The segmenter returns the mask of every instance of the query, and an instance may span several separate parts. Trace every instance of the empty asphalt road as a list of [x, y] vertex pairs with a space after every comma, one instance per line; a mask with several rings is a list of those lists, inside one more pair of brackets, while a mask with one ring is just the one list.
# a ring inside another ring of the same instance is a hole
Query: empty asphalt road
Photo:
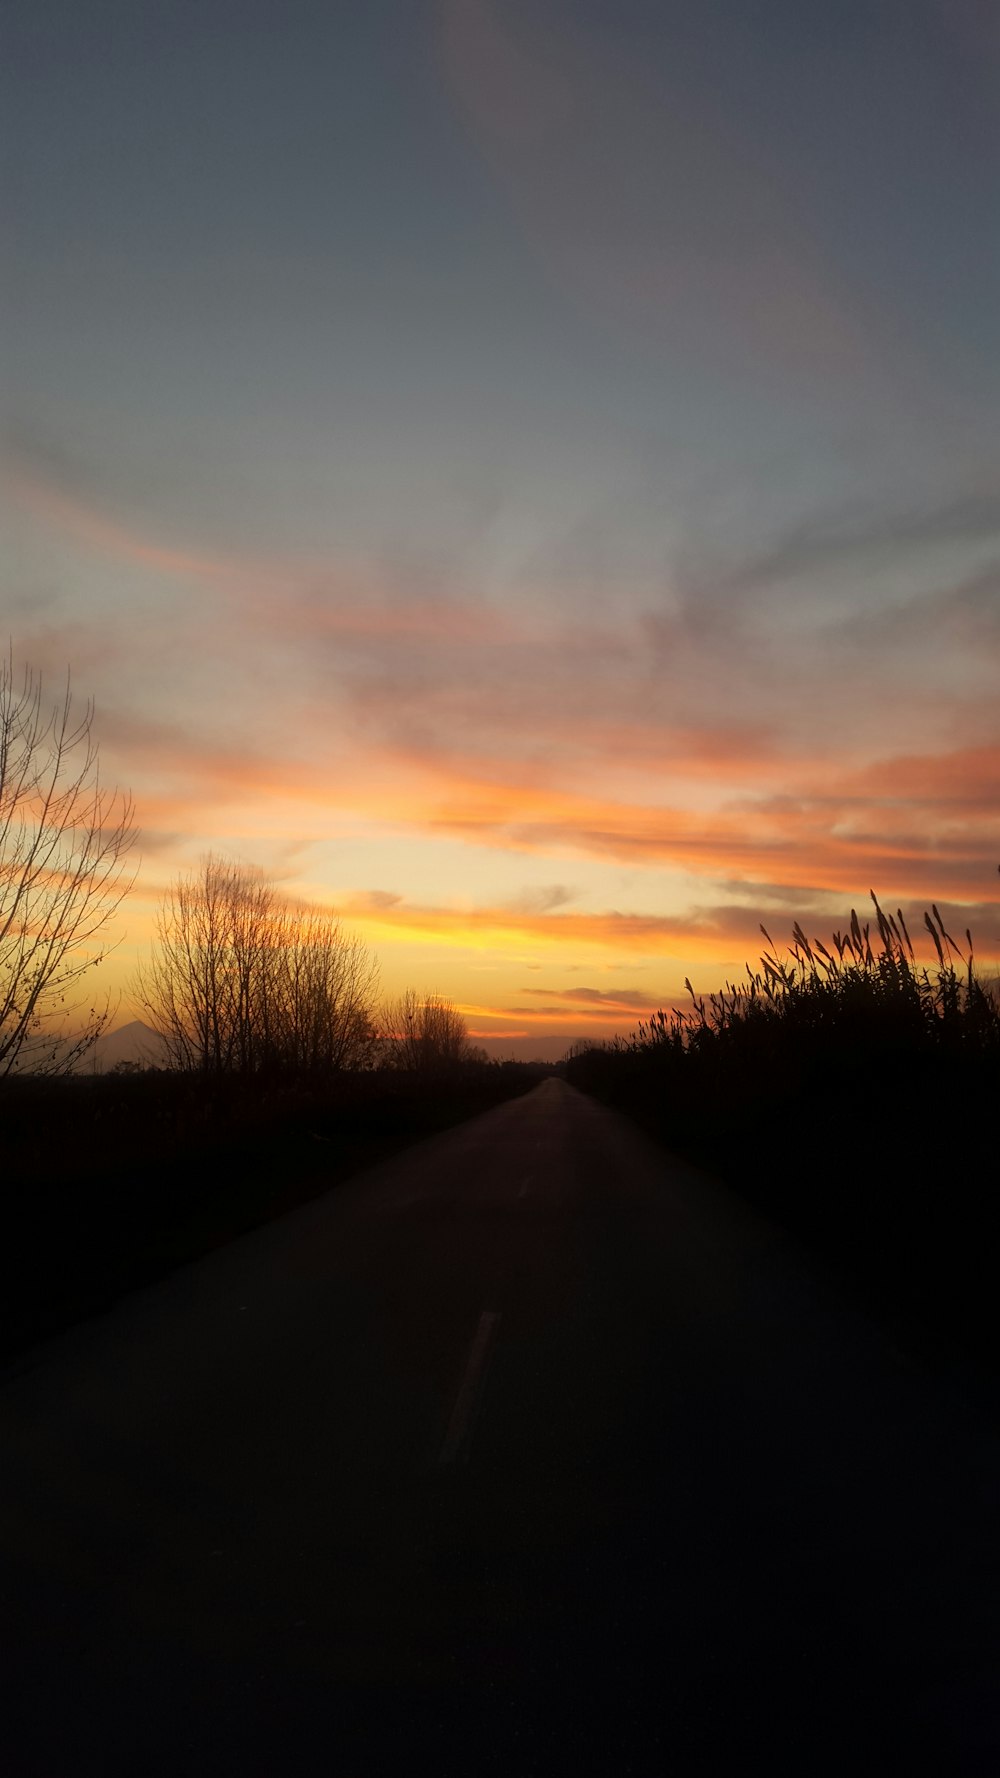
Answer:
[[944, 1370], [927, 1376], [810, 1270], [793, 1247], [713, 1184], [659, 1154], [623, 1121], [555, 1081], [419, 1147], [185, 1270], [39, 1351], [0, 1387], [4, 1656], [0, 1764], [6, 1778], [184, 1774], [553, 1773], [990, 1774], [1000, 1770], [997, 1676], [997, 1450], [971, 1381]]

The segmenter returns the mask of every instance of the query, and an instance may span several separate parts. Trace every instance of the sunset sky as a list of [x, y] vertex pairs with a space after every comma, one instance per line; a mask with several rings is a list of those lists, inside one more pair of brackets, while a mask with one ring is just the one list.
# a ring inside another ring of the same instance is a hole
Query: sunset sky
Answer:
[[262, 865], [291, 893], [336, 906], [377, 952], [388, 994], [409, 985], [451, 997], [494, 1053], [557, 1054], [576, 1036], [628, 1028], [651, 1007], [683, 1000], [685, 974], [709, 990], [758, 954], [758, 921], [784, 939], [796, 917], [823, 938], [875, 889], [893, 909], [952, 908], [986, 954], [1000, 955], [1000, 19], [992, 0], [761, 0], [371, 0], [353, 7], [289, 0], [6, 0], [2, 84], [4, 236], [0, 633], [57, 688], [66, 668], [95, 700], [104, 774], [132, 787], [142, 832], [140, 881], [125, 908], [114, 979], [122, 983], [146, 946], [162, 888], [210, 848]]

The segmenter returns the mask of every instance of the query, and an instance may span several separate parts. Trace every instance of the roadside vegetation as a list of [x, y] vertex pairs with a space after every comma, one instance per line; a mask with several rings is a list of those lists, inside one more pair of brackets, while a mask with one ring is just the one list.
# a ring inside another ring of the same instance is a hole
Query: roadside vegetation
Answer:
[[690, 986], [690, 1009], [657, 1013], [630, 1036], [597, 1046], [581, 1046], [566, 1062], [568, 1080], [631, 1115], [669, 1148], [719, 1176], [819, 1253], [862, 1301], [895, 1319], [907, 1335], [1000, 1361], [1000, 1318], [996, 1305], [995, 1202], [1000, 1182], [1000, 998], [977, 971], [970, 932], [957, 942], [935, 906], [924, 915], [919, 954], [901, 913], [887, 914], [872, 894], [873, 917], [863, 925], [853, 910], [848, 928], [825, 942], [809, 938], [798, 923], [783, 955], [762, 926], [767, 949], [745, 980], [702, 998]]

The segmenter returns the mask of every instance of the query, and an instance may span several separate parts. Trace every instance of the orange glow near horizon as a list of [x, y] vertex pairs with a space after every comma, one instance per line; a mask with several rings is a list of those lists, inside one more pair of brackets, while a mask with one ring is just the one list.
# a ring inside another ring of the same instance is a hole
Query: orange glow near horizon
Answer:
[[[152, 939], [155, 905], [173, 878], [211, 848], [261, 864], [287, 892], [332, 904], [379, 955], [387, 993], [411, 985], [452, 998], [485, 1040], [627, 1029], [656, 1006], [682, 1003], [686, 974], [707, 992], [759, 957], [761, 920], [781, 939], [796, 918], [825, 941], [870, 888], [914, 919], [934, 899], [972, 929], [984, 962], [1000, 957], [995, 859], [1000, 855], [1000, 748], [976, 712], [964, 730], [957, 705], [931, 746], [903, 700], [888, 706], [893, 722], [842, 741], [836, 728], [803, 732], [792, 712], [692, 708], [665, 699], [662, 719], [632, 696], [632, 680], [649, 671], [651, 620], [640, 613], [603, 626], [569, 619], [536, 587], [537, 608], [469, 596], [452, 583], [407, 596], [366, 560], [270, 562], [165, 545], [15, 466], [10, 483], [16, 505], [30, 523], [105, 560], [197, 587], [200, 599], [174, 608], [173, 632], [153, 646], [148, 696], [133, 695], [118, 666], [129, 640], [122, 621], [90, 627], [90, 665], [98, 675], [98, 732], [107, 774], [133, 787], [146, 846], [137, 889], [122, 917], [127, 939], [109, 973], [127, 995], [131, 968]], [[155, 698], [162, 662], [193, 685], [185, 712]], [[234, 682], [219, 712], [197, 684], [201, 657]], [[73, 622], [36, 638], [45, 662], [72, 652]], [[587, 987], [549, 987], [570, 969], [587, 974]], [[524, 987], [528, 969], [541, 975], [539, 988]]]

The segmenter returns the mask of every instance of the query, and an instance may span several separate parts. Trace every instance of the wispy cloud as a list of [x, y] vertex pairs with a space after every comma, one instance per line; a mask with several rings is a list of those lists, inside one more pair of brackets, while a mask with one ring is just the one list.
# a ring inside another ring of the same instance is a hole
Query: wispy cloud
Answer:
[[267, 557], [190, 550], [153, 534], [152, 528], [123, 521], [93, 496], [56, 484], [9, 448], [0, 458], [0, 478], [10, 499], [52, 531], [66, 536], [97, 554], [170, 578], [195, 583], [218, 599], [220, 611], [235, 606], [243, 623], [252, 622], [258, 629], [279, 626], [284, 640], [307, 644], [354, 637], [381, 641], [491, 645], [511, 636], [511, 621], [483, 604], [446, 591], [433, 595], [417, 592], [381, 561], [362, 555]]
[[32, 471], [8, 450], [0, 464], [6, 490], [23, 508], [49, 526], [91, 549], [138, 567], [173, 576], [214, 583], [239, 573], [238, 564], [224, 558], [194, 553], [153, 540], [108, 515], [96, 502], [84, 499], [78, 494], [61, 488]]
[[601, 1010], [630, 1013], [654, 1009], [661, 1003], [658, 999], [641, 990], [618, 990], [611, 992], [591, 987], [574, 987], [558, 989], [535, 987], [523, 987], [520, 992], [545, 999], [550, 1006], [581, 1005]]
[[354, 900], [355, 909], [369, 911], [376, 914], [385, 912], [402, 904], [403, 897], [397, 893], [380, 889], [370, 889], [356, 893]]
[[706, 564], [694, 578], [696, 588], [710, 587], [714, 594], [740, 592], [810, 576], [829, 569], [860, 571], [888, 562], [898, 563], [916, 553], [957, 544], [989, 544], [1000, 538], [1000, 487], [956, 491], [937, 500], [888, 511], [883, 505], [852, 503], [834, 511], [822, 511], [789, 527], [764, 550], [745, 556], [728, 569]]
[[577, 898], [577, 892], [560, 884], [525, 888], [511, 903], [512, 910], [519, 913], [532, 914], [538, 913], [545, 914], [567, 905]]

